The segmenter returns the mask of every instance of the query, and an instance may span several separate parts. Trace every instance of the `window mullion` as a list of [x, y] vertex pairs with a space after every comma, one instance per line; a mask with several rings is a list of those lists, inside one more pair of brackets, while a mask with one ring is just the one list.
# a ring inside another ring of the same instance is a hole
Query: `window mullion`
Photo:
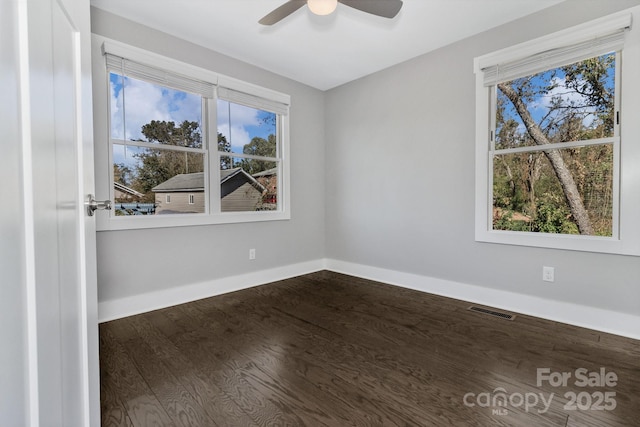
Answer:
[[267, 161], [271, 162], [275, 162], [279, 160], [279, 158], [277, 157], [262, 156], [246, 154], [242, 153], [224, 152], [220, 152], [221, 156], [247, 159]]
[[204, 154], [207, 150], [203, 148], [196, 148], [165, 144], [153, 143], [142, 141], [126, 141], [118, 139], [112, 139], [112, 144], [132, 147], [132, 146], [151, 149], [178, 151], [196, 153]]
[[205, 108], [206, 116], [204, 120], [207, 124], [208, 163], [209, 169], [208, 179], [209, 191], [209, 197], [208, 202], [210, 214], [219, 214], [221, 211], [220, 194], [221, 196], [220, 183], [220, 154], [218, 151], [218, 134], [217, 111], [217, 98], [205, 98]]
[[505, 149], [489, 150], [494, 155], [528, 152], [535, 152], [553, 150], [558, 150], [576, 147], [580, 147], [596, 145], [600, 145], [613, 144], [620, 139], [616, 137], [609, 137], [611, 138], [606, 138], [587, 140], [573, 141], [561, 143], [556, 143], [544, 145], [535, 145]]

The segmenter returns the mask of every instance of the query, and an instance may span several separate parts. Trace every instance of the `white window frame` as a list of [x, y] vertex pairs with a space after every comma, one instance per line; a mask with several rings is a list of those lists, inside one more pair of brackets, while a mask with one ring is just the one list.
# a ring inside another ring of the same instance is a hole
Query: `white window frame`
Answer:
[[[208, 190], [205, 202], [207, 213], [139, 216], [117, 216], [113, 213], [95, 216], [97, 231], [201, 225], [280, 220], [290, 220], [290, 197], [289, 114], [290, 96], [276, 91], [216, 73], [211, 71], [93, 34], [92, 40], [93, 93], [94, 99], [94, 128], [96, 191], [96, 198], [113, 200], [113, 178], [112, 151], [110, 137], [110, 114], [108, 110], [109, 90], [109, 72], [106, 65], [105, 53], [125, 58], [150, 67], [212, 84], [216, 87], [216, 95], [211, 99], [204, 98], [206, 129], [207, 135], [203, 135], [203, 145], [207, 150], [205, 157], [209, 171], [204, 183]], [[233, 153], [218, 152], [216, 103], [218, 90], [223, 90], [252, 107], [275, 112], [277, 116], [278, 146], [278, 209], [273, 211], [220, 212], [220, 192], [219, 163], [220, 155], [229, 155], [233, 158]]]
[[[633, 19], [640, 20], [640, 6], [628, 10], [476, 58], [473, 63], [476, 76], [476, 125], [475, 240], [481, 242], [630, 255], [640, 255], [640, 173], [640, 120], [636, 117], [640, 112], [640, 80], [634, 77], [640, 75], [640, 31], [630, 26]], [[493, 230], [492, 215], [493, 205], [492, 194], [493, 180], [491, 131], [494, 112], [491, 111], [492, 97], [496, 96], [495, 86], [485, 86], [485, 70], [500, 64], [509, 63], [563, 47], [576, 45], [599, 36], [603, 36], [621, 28], [629, 28], [625, 34], [622, 58], [618, 53], [616, 65], [616, 81], [620, 115], [620, 130], [614, 141], [614, 224], [613, 235], [609, 237]]]

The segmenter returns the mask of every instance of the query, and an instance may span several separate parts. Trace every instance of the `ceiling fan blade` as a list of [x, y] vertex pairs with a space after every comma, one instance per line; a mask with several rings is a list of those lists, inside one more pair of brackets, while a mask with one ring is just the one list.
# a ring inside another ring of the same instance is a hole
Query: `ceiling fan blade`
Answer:
[[352, 8], [375, 15], [387, 18], [394, 18], [398, 13], [402, 7], [403, 3], [402, 0], [337, 0], [341, 3]]
[[306, 4], [306, 0], [291, 0], [277, 8], [259, 20], [259, 24], [266, 25], [272, 25], [276, 23], [285, 18]]

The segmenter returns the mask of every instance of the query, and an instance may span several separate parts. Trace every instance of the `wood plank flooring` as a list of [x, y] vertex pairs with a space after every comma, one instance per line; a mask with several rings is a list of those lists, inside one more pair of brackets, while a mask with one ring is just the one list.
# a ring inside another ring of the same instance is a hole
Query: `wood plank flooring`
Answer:
[[[100, 339], [102, 426], [510, 426], [605, 427], [640, 425], [640, 342], [625, 338], [521, 315], [510, 321], [467, 310], [471, 304], [325, 271], [101, 324]], [[584, 368], [589, 379], [604, 370], [618, 376], [614, 384], [581, 387], [578, 368]], [[537, 368], [548, 368], [553, 377], [567, 371], [572, 376], [562, 385], [538, 381]]]

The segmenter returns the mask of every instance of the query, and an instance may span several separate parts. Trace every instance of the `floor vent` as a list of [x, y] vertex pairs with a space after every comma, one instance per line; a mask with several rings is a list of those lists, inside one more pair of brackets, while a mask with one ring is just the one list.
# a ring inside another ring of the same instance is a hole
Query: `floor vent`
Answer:
[[504, 313], [479, 307], [474, 306], [470, 306], [469, 310], [486, 314], [496, 317], [508, 320], [512, 320], [517, 316], [510, 314]]

